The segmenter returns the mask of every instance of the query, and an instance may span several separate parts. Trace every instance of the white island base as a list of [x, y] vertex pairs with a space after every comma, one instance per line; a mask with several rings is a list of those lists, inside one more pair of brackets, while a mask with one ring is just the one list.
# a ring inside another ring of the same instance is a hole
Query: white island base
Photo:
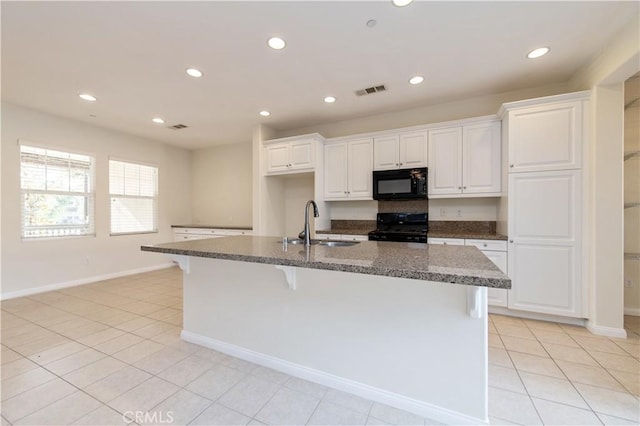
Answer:
[[305, 268], [291, 268], [290, 286], [282, 272], [273, 265], [206, 258], [178, 256], [184, 270], [184, 324], [182, 339], [295, 376], [415, 413], [442, 423], [455, 424], [475, 424], [488, 423], [487, 393], [488, 389], [486, 287], [473, 288], [477, 303], [483, 308], [473, 317], [469, 315], [468, 287], [463, 285]]

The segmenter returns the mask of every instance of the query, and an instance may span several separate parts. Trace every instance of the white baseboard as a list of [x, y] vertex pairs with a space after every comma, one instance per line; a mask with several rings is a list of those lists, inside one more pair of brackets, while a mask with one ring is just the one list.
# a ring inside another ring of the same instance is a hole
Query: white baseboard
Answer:
[[624, 310], [624, 314], [627, 315], [636, 316], [640, 316], [640, 308], [629, 308], [625, 307]]
[[580, 318], [575, 318], [539, 313], [516, 310], [489, 305], [488, 309], [489, 313], [497, 314], [522, 318], [545, 321], [548, 321], [566, 324], [582, 326], [586, 326], [587, 320]]
[[296, 377], [357, 395], [364, 398], [398, 408], [445, 424], [470, 425], [489, 424], [488, 419], [481, 419], [470, 416], [438, 406], [410, 398], [368, 385], [311, 368], [268, 355], [250, 350], [191, 332], [183, 330], [180, 336], [183, 340], [213, 349], [232, 356], [264, 366]]
[[627, 334], [624, 328], [619, 328], [595, 325], [588, 321], [586, 327], [591, 333], [598, 335], [609, 337], [623, 338], [625, 339], [627, 338]]
[[167, 268], [175, 266], [175, 263], [171, 262], [151, 266], [102, 275], [88, 277], [70, 281], [37, 287], [0, 294], [0, 300], [5, 300], [32, 295], [81, 285], [115, 278]]

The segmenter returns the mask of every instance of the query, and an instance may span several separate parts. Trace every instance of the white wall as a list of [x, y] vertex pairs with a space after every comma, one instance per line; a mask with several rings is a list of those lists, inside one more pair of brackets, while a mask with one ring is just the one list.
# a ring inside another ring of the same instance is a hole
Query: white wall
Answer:
[[[300, 232], [304, 229], [304, 214], [307, 201], [314, 198], [314, 175], [310, 173], [294, 176], [296, 177], [272, 177], [268, 179], [283, 179], [285, 197], [284, 216], [285, 230], [284, 234], [289, 237], [297, 237]], [[315, 221], [313, 215], [313, 209], [310, 205], [309, 212], [309, 218], [310, 228], [313, 235]], [[327, 213], [319, 211], [320, 216]]]
[[607, 48], [575, 74], [568, 83], [571, 90], [592, 89], [589, 144], [590, 160], [588, 181], [590, 202], [589, 221], [589, 246], [590, 326], [592, 330], [622, 329], [623, 323], [623, 226], [623, 157], [623, 82], [640, 70], [640, 45], [637, 40], [640, 29], [640, 16], [635, 15], [625, 27], [607, 44]]
[[318, 132], [326, 138], [331, 138], [412, 126], [428, 124], [495, 114], [503, 103], [557, 94], [566, 93], [567, 89], [566, 84], [557, 84], [548, 86], [533, 88], [482, 96], [476, 96], [454, 101], [440, 103], [412, 109], [351, 119], [315, 126], [279, 131], [276, 138]]
[[[624, 271], [625, 282], [630, 281], [631, 287], [624, 287], [624, 303], [625, 313], [640, 315], [640, 258], [638, 258], [640, 251], [640, 206], [625, 208], [624, 213], [624, 250], [625, 254]], [[640, 151], [640, 101], [636, 101], [632, 105], [625, 109], [624, 116], [624, 153]], [[629, 158], [624, 164], [624, 204], [640, 202], [640, 156]], [[625, 106], [640, 95], [640, 75], [625, 82]]]
[[197, 150], [191, 152], [191, 184], [193, 196], [191, 202], [193, 224], [199, 224], [219, 226], [252, 226], [252, 147], [250, 142], [245, 143], [232, 144]]
[[[2, 170], [2, 233], [1, 250], [2, 276], [1, 289], [3, 298], [27, 294], [53, 286], [62, 286], [92, 281], [98, 277], [121, 274], [130, 271], [156, 268], [170, 263], [163, 255], [140, 252], [140, 245], [172, 241], [171, 224], [190, 222], [190, 156], [188, 151], [168, 146], [160, 143], [3, 103], [2, 108]], [[96, 159], [96, 236], [32, 241], [22, 241], [20, 235], [20, 172], [18, 139], [48, 146], [93, 154]], [[159, 169], [158, 233], [109, 237], [108, 160], [110, 156], [157, 165]]]

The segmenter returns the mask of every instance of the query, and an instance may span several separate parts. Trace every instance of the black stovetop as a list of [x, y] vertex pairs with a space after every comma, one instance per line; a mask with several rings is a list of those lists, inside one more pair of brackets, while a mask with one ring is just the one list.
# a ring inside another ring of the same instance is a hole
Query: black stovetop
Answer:
[[427, 242], [428, 220], [428, 213], [377, 213], [377, 229], [373, 231], [369, 232], [369, 240], [384, 241], [415, 242]]

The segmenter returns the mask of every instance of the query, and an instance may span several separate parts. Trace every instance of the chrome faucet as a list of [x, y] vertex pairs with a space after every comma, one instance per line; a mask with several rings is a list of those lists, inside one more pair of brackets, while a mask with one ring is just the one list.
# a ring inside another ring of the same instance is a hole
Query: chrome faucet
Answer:
[[306, 204], [305, 210], [305, 214], [304, 229], [298, 236], [299, 238], [304, 240], [304, 246], [310, 246], [311, 244], [310, 234], [309, 219], [308, 221], [309, 215], [309, 206], [313, 204], [313, 211], [314, 217], [319, 217], [318, 209], [316, 204], [314, 200], [309, 200]]

